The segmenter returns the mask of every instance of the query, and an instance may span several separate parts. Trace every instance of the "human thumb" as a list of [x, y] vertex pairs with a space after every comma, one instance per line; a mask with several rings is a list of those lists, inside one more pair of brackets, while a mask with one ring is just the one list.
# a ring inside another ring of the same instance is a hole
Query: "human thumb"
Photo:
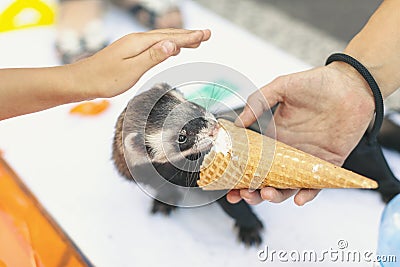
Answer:
[[263, 113], [271, 108], [281, 101], [282, 97], [281, 85], [282, 77], [280, 77], [269, 84], [256, 91], [249, 96], [247, 100], [247, 103], [242, 113], [238, 117], [235, 121], [235, 124], [240, 127], [247, 127], [254, 123]]
[[269, 109], [269, 106], [261, 90], [258, 90], [251, 94], [247, 100], [247, 103], [243, 111], [237, 118], [235, 121], [235, 124], [240, 127], [247, 127], [253, 124], [263, 113], [265, 111]]

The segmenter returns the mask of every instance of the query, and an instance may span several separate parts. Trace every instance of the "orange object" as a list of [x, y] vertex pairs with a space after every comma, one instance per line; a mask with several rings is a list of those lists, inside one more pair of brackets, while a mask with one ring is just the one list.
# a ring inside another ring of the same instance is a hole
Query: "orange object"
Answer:
[[89, 101], [81, 103], [72, 108], [70, 111], [71, 114], [77, 114], [87, 116], [97, 115], [103, 112], [108, 108], [110, 104], [108, 100], [102, 100], [100, 101]]
[[0, 156], [0, 267], [51, 267], [56, 266], [71, 267], [92, 266], [68, 237], [44, 209], [28, 189]]
[[21, 229], [17, 228], [13, 220], [9, 215], [2, 211], [0, 211], [0, 266], [22, 266], [31, 267], [40, 266], [40, 263], [36, 264], [35, 261], [34, 252], [27, 239], [30, 236], [24, 236], [23, 232], [27, 233], [26, 225], [24, 226], [21, 225]]

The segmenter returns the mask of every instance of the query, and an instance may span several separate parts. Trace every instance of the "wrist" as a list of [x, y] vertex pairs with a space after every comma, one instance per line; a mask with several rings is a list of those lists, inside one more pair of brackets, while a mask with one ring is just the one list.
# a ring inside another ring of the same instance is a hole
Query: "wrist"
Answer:
[[349, 55], [355, 58], [363, 64], [368, 70], [374, 78], [379, 86], [381, 92], [384, 99], [400, 87], [400, 73], [398, 73], [397, 68], [396, 61], [397, 61], [396, 57], [384, 55], [386, 52], [382, 51], [383, 54], [377, 54], [376, 50], [370, 49], [368, 46], [362, 47], [355, 46], [352, 41], [345, 49], [344, 53]]
[[376, 142], [376, 139], [383, 121], [384, 111], [384, 107], [382, 94], [378, 84], [370, 72], [363, 64], [353, 57], [346, 54], [340, 53], [335, 53], [328, 57], [326, 64], [329, 64], [336, 61], [340, 61], [346, 63], [352, 67], [362, 76], [364, 80], [368, 85], [372, 93], [375, 109], [375, 120], [373, 126], [368, 134], [368, 138], [370, 143]]
[[81, 101], [81, 98], [79, 90], [77, 90], [76, 78], [70, 68], [68, 64], [64, 66], [60, 66], [44, 68], [27, 69], [27, 71], [31, 76], [37, 78], [29, 86], [35, 90], [32, 90], [32, 97], [36, 98], [36, 101], [39, 101], [45, 103], [50, 106], [59, 105], [65, 104], [73, 102]]
[[356, 87], [360, 89], [360, 93], [366, 97], [367, 98], [371, 98], [369, 99], [373, 100], [373, 94], [367, 82], [364, 78], [355, 68], [348, 64], [344, 62], [339, 61], [334, 61], [326, 66], [326, 67], [338, 72], [343, 76], [349, 79], [354, 83], [356, 84]]
[[[325, 67], [339, 75], [340, 79], [344, 81], [348, 81], [346, 88], [337, 88], [346, 92], [346, 98], [344, 104], [348, 104], [354, 107], [358, 106], [357, 111], [358, 112], [370, 117], [371, 121], [375, 108], [375, 103], [373, 94], [367, 82], [364, 78], [355, 68], [348, 64], [344, 62], [339, 61], [335, 61], [325, 66]], [[353, 101], [358, 101], [358, 105], [357, 104]]]
[[77, 102], [90, 100], [101, 97], [99, 93], [96, 90], [96, 75], [91, 74], [90, 72], [93, 71], [93, 68], [89, 68], [87, 67], [89, 59], [85, 59], [72, 64], [64, 65], [63, 68], [65, 68], [66, 76], [66, 81], [69, 85], [68, 87], [71, 95], [72, 101], [70, 102]]

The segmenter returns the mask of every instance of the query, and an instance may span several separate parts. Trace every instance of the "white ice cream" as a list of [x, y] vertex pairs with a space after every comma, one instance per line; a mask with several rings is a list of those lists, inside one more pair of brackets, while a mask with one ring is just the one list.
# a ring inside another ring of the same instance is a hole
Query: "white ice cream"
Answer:
[[219, 128], [217, 136], [215, 140], [214, 145], [212, 149], [217, 153], [223, 153], [225, 156], [232, 148], [232, 144], [231, 139], [229, 135], [226, 130], [225, 131], [222, 127], [220, 128]]

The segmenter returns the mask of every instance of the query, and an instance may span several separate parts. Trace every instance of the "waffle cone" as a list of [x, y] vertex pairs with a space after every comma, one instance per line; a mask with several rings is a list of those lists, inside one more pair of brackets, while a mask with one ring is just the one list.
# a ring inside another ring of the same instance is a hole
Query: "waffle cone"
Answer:
[[248, 188], [253, 189], [257, 189], [269, 186], [282, 189], [309, 188], [317, 189], [328, 188], [377, 188], [377, 183], [374, 181], [325, 161], [268, 137], [247, 129], [236, 127], [231, 121], [219, 120], [220, 125], [229, 135], [232, 145], [227, 153], [212, 150], [206, 155], [202, 163], [198, 185], [205, 190], [243, 189]]

